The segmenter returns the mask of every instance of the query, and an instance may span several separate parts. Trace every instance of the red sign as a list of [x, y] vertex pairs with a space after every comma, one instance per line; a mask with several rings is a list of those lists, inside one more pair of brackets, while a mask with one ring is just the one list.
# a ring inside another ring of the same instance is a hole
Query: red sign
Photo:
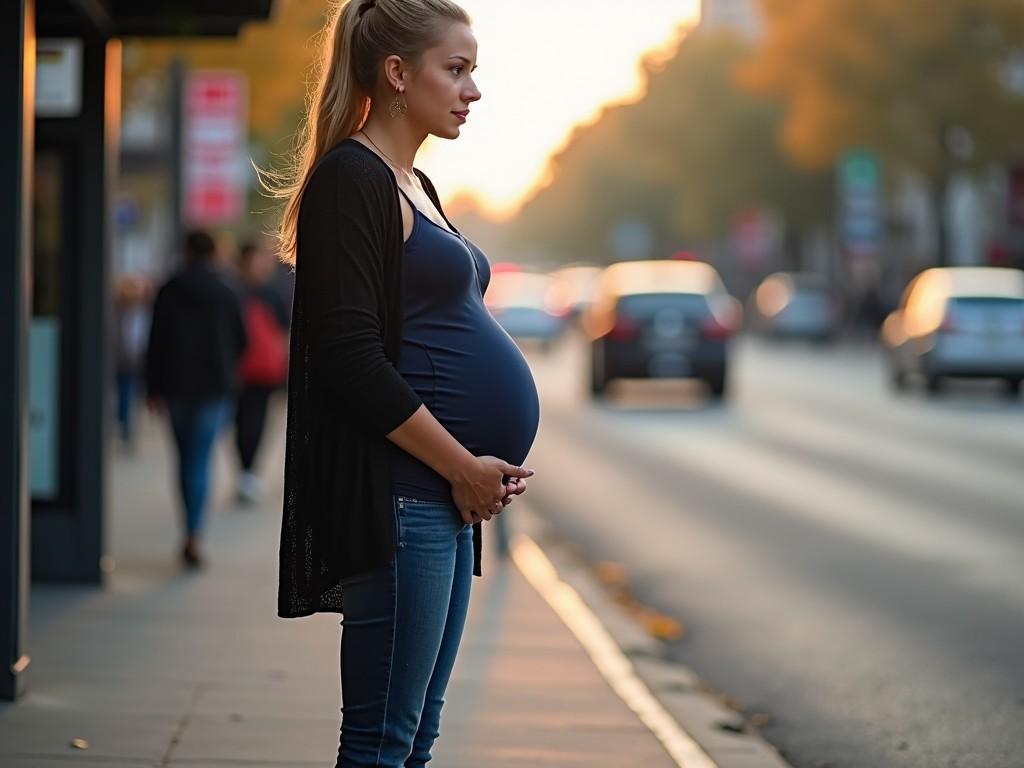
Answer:
[[247, 91], [245, 78], [241, 73], [229, 71], [197, 71], [190, 74], [186, 84], [184, 96], [184, 154], [183, 209], [186, 222], [190, 225], [213, 226], [234, 224], [244, 214], [246, 183]]

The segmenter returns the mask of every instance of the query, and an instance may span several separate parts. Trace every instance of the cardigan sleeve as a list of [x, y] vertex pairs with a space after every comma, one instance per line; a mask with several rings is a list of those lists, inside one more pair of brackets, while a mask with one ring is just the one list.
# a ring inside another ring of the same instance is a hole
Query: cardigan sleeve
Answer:
[[303, 196], [299, 220], [296, 280], [309, 306], [308, 327], [312, 356], [311, 365], [335, 404], [353, 420], [379, 435], [386, 435], [406, 421], [423, 403], [385, 354], [383, 318], [386, 310], [385, 270], [389, 207], [387, 179], [381, 179], [381, 171], [340, 153], [322, 163], [313, 173]]

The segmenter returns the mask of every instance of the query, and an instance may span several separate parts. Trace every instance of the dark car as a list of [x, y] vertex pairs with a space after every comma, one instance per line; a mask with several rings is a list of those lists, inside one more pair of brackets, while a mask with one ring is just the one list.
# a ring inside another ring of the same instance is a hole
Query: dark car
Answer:
[[727, 293], [717, 272], [707, 263], [665, 260], [617, 263], [607, 268], [600, 277], [593, 302], [584, 317], [584, 327], [591, 340], [591, 391], [596, 396], [603, 395], [611, 381], [622, 378], [695, 378], [705, 382], [714, 398], [722, 398], [726, 392], [730, 339], [739, 327], [742, 313], [739, 302]]
[[905, 291], [898, 308], [887, 317], [882, 332], [882, 340], [888, 354], [892, 382], [897, 389], [906, 389], [912, 376], [923, 380], [928, 391], [939, 392], [946, 377], [1003, 378], [1011, 394], [1019, 396], [1024, 380], [1024, 272], [1015, 269], [991, 267], [929, 268], [913, 279]]

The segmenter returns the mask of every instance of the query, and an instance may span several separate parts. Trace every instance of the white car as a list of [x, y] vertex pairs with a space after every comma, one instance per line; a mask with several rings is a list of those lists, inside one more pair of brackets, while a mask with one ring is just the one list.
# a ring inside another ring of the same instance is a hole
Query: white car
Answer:
[[887, 317], [882, 330], [882, 340], [889, 356], [893, 384], [900, 390], [907, 388], [910, 377], [922, 378], [929, 392], [939, 392], [946, 377], [1001, 378], [1007, 382], [1010, 393], [1019, 397], [1024, 379], [1024, 270], [992, 267], [951, 267], [929, 269], [916, 276], [905, 290], [898, 308]]

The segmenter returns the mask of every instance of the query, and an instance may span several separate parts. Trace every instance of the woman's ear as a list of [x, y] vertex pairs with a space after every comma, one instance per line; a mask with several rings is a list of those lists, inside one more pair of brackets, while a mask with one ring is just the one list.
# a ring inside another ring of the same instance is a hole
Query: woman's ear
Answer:
[[390, 55], [384, 61], [384, 73], [388, 83], [389, 90], [396, 91], [404, 90], [405, 84], [405, 65], [403, 59], [397, 55]]

